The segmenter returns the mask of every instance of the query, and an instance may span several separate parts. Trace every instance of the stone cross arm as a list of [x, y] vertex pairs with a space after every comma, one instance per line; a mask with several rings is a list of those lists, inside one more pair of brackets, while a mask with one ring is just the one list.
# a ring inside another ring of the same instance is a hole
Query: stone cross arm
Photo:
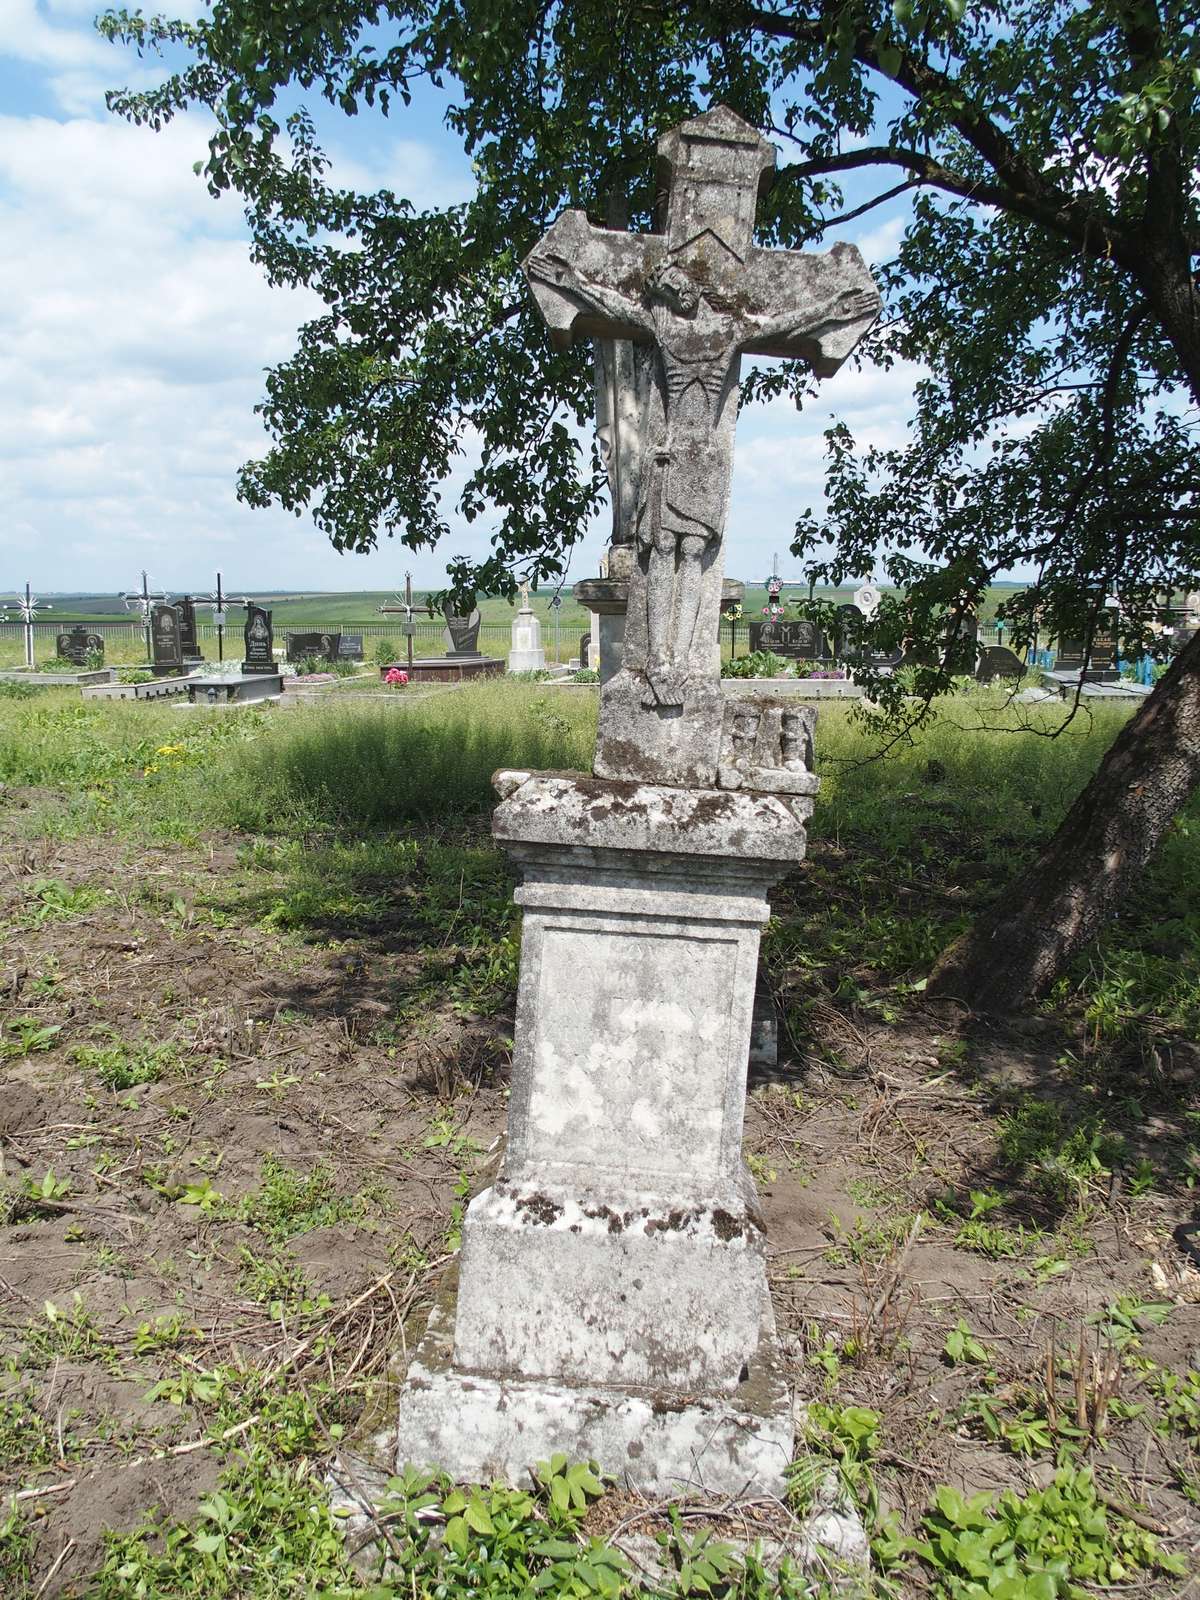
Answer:
[[[857, 248], [841, 242], [824, 254], [751, 248], [732, 272], [723, 241], [713, 235], [689, 253], [700, 292], [729, 317], [738, 352], [805, 359], [822, 378], [833, 375], [879, 316], [880, 296]], [[564, 349], [584, 337], [656, 342], [654, 320], [646, 289], [652, 275], [669, 255], [668, 241], [662, 234], [628, 234], [592, 226], [581, 210], [563, 212], [523, 265], [555, 348]]]

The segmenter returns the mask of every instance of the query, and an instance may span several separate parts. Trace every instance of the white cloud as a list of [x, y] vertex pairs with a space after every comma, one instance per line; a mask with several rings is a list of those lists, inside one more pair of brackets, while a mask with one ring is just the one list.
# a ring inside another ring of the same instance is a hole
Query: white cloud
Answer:
[[[439, 581], [446, 557], [487, 549], [491, 519], [458, 526], [442, 552], [415, 556], [388, 540], [374, 557], [337, 556], [307, 518], [249, 510], [235, 500], [235, 472], [269, 443], [253, 410], [263, 391], [263, 370], [291, 354], [297, 326], [319, 305], [311, 295], [270, 289], [249, 259], [244, 222], [235, 197], [214, 201], [191, 169], [205, 154], [210, 125], [199, 113], [178, 118], [158, 135], [107, 116], [100, 90], [151, 70], [97, 38], [90, 26], [94, 0], [0, 0], [0, 52], [25, 63], [40, 87], [41, 116], [0, 115], [0, 440], [0, 587], [30, 578], [42, 589], [127, 587], [144, 564], [164, 586], [207, 586], [218, 564], [231, 584], [248, 588], [384, 587], [410, 565], [419, 583]], [[800, 415], [786, 399], [746, 411], [739, 425], [727, 570], [754, 577], [788, 547], [798, 512], [821, 501], [825, 428], [831, 413], [846, 418], [863, 441], [897, 442], [907, 412], [913, 373], [858, 371], [848, 366]], [[470, 166], [447, 137], [410, 138], [421, 123], [397, 119], [345, 130], [330, 140], [334, 180], [369, 187], [387, 185], [419, 207], [453, 203], [471, 192]], [[609, 523], [604, 514], [571, 559], [573, 579], [594, 571]], [[450, 511], [469, 464], [461, 463], [443, 492]], [[887, 222], [859, 239], [888, 254]]]
[[299, 323], [320, 307], [313, 295], [271, 289], [250, 261], [237, 200], [213, 201], [191, 167], [204, 153], [208, 127], [198, 115], [180, 118], [157, 136], [115, 120], [0, 117], [0, 224], [7, 246], [0, 263], [0, 493], [7, 512], [0, 528], [1, 586], [35, 574], [42, 587], [121, 586], [147, 561], [163, 584], [196, 584], [220, 560], [238, 583], [261, 586], [334, 584], [347, 587], [389, 582], [398, 556], [339, 557], [307, 519], [250, 510], [237, 502], [234, 487], [238, 466], [269, 443], [252, 409], [263, 392], [263, 369], [290, 355]]

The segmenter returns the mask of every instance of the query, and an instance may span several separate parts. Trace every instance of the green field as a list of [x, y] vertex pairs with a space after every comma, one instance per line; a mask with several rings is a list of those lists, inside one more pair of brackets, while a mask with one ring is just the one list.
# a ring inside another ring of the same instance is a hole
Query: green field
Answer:
[[[300, 594], [289, 592], [274, 594], [257, 592], [251, 597], [272, 610], [276, 631], [324, 625], [372, 624], [384, 621], [378, 608], [398, 604], [395, 591], [331, 591]], [[44, 617], [46, 622], [117, 621], [130, 616], [116, 596], [52, 596], [53, 611]], [[574, 603], [569, 583], [563, 590], [559, 619], [561, 629], [582, 632], [588, 624], [588, 613]], [[507, 624], [516, 609], [506, 600], [493, 597], [479, 601], [484, 626]], [[994, 585], [988, 590], [980, 615], [986, 621], [995, 616], [996, 607], [1018, 585]], [[757, 613], [766, 602], [766, 589], [763, 583], [747, 583], [745, 607], [748, 616]], [[548, 622], [551, 617], [550, 602], [552, 590], [545, 589], [531, 597], [535, 611]], [[818, 599], [849, 601], [853, 585], [837, 590], [820, 587], [815, 591]], [[807, 585], [785, 585], [785, 598], [807, 595]], [[426, 594], [419, 592], [414, 596], [414, 604], [424, 606]], [[207, 607], [198, 611], [201, 622], [208, 618]], [[239, 614], [237, 608], [231, 608], [232, 617]]]
[[[229, 710], [79, 701], [76, 692], [0, 688], [0, 1460], [0, 1593], [8, 1600], [257, 1600], [511, 1597], [824, 1600], [847, 1591], [775, 1557], [738, 1555], [733, 1540], [792, 1537], [793, 1518], [833, 1494], [864, 1518], [877, 1600], [975, 1600], [989, 1571], [1005, 1578], [991, 1593], [1050, 1600], [1108, 1591], [1175, 1600], [1193, 1576], [1200, 1437], [1196, 1275], [1173, 1234], [1193, 1216], [1200, 1177], [1200, 808], [1183, 815], [1123, 913], [1038, 1008], [1007, 1021], [925, 1003], [921, 983], [941, 948], [1007, 888], [1062, 816], [1120, 725], [1109, 709], [1053, 740], [978, 732], [1005, 717], [1001, 695], [971, 693], [885, 761], [846, 706], [822, 707], [816, 741], [822, 778], [806, 862], [774, 891], [760, 970], [782, 1021], [779, 1068], [751, 1081], [743, 1150], [766, 1216], [771, 1294], [801, 1415], [786, 1504], [642, 1500], [563, 1463], [533, 1463], [526, 1484], [460, 1492], [420, 1470], [394, 1480], [386, 1510], [387, 1569], [330, 1510], [322, 1482], [336, 1451], [363, 1448], [394, 1419], [397, 1373], [460, 1243], [466, 1199], [491, 1180], [506, 1121], [520, 935], [511, 868], [487, 830], [495, 768], [586, 768], [595, 732], [595, 690], [499, 682]], [[629, 1527], [658, 1539], [665, 1568], [657, 1578], [612, 1544]]]

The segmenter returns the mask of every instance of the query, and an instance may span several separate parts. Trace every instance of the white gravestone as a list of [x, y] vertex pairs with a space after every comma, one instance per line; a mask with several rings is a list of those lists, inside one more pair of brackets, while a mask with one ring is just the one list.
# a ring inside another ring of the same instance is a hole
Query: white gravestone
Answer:
[[520, 588], [521, 605], [513, 621], [511, 633], [511, 649], [507, 669], [513, 673], [545, 670], [545, 654], [541, 641], [541, 625], [529, 602], [529, 584], [522, 584]]
[[877, 315], [878, 296], [857, 252], [843, 245], [823, 257], [753, 248], [755, 198], [775, 163], [772, 147], [728, 109], [719, 106], [659, 141], [660, 168], [669, 193], [665, 233], [636, 235], [593, 229], [581, 211], [560, 216], [525, 265], [555, 343], [583, 336], [636, 338], [654, 353], [654, 380], [641, 473], [624, 664], [602, 687], [595, 776], [501, 771], [492, 831], [519, 871], [523, 925], [507, 1150], [495, 1181], [468, 1206], [457, 1286], [447, 1284], [401, 1395], [396, 1461], [440, 1465], [460, 1479], [527, 1481], [530, 1465], [560, 1450], [652, 1492], [783, 1493], [794, 1440], [789, 1388], [777, 1355], [761, 1211], [742, 1153], [746, 1077], [759, 943], [771, 886], [802, 858], [817, 780], [812, 771], [813, 709], [759, 694], [722, 706], [717, 649], [724, 521], [742, 351], [805, 357], [819, 374], [833, 373]]

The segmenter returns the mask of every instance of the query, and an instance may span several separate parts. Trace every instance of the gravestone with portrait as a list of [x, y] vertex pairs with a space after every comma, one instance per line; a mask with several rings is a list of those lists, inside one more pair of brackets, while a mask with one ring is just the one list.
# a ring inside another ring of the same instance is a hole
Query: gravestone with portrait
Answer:
[[150, 623], [152, 662], [152, 670], [155, 676], [166, 676], [182, 673], [184, 666], [182, 647], [182, 625], [180, 611], [176, 605], [161, 603], [153, 605], [150, 612]]
[[779, 616], [752, 620], [749, 624], [749, 645], [751, 652], [764, 651], [789, 659], [812, 661], [831, 659], [833, 654], [825, 635], [816, 624], [808, 620]]
[[530, 1464], [560, 1451], [659, 1494], [688, 1485], [719, 1494], [782, 1494], [794, 1443], [791, 1398], [774, 1335], [761, 1208], [741, 1150], [759, 935], [769, 914], [768, 889], [802, 858], [817, 780], [812, 771], [813, 709], [764, 693], [723, 705], [717, 651], [727, 507], [742, 355], [802, 357], [819, 376], [833, 374], [877, 317], [879, 296], [857, 250], [841, 244], [822, 256], [754, 246], [755, 201], [774, 171], [775, 149], [730, 110], [720, 106], [664, 135], [657, 147], [665, 205], [658, 232], [638, 234], [595, 228], [579, 210], [562, 214], [524, 263], [533, 294], [558, 348], [585, 337], [634, 339], [654, 364], [631, 556], [624, 661], [602, 688], [594, 774], [499, 772], [493, 834], [518, 867], [523, 924], [507, 1147], [494, 1183], [473, 1199], [464, 1218], [458, 1287], [448, 1285], [408, 1371], [394, 1443], [398, 1463], [439, 1464], [460, 1479], [526, 1481]]
[[244, 643], [244, 655], [240, 671], [245, 675], [274, 674], [278, 670], [274, 655], [274, 643], [271, 611], [248, 600], [245, 602], [246, 618], [243, 629]]
[[290, 631], [285, 635], [285, 653], [287, 662], [295, 664], [308, 660], [322, 660], [331, 664], [339, 658], [342, 635], [335, 631], [294, 632]]
[[105, 644], [103, 636], [78, 625], [67, 631], [59, 632], [56, 637], [56, 655], [62, 660], [70, 661], [74, 665], [84, 669], [90, 664], [99, 665], [103, 663]]

